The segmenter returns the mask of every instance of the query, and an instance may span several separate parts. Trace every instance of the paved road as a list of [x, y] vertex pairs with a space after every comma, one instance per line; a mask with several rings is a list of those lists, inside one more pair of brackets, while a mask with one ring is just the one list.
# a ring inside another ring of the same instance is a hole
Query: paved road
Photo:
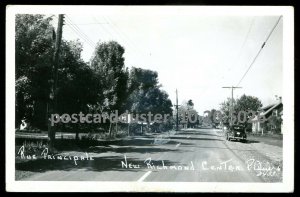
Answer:
[[[95, 160], [89, 160], [77, 161], [77, 165], [72, 161], [65, 161], [44, 159], [41, 161], [33, 161], [26, 164], [20, 164], [16, 169], [33, 171], [34, 175], [23, 180], [34, 180], [81, 181], [116, 181], [173, 182], [261, 182], [265, 180], [261, 176], [257, 176], [257, 172], [252, 169], [248, 170], [249, 165], [224, 139], [220, 130], [210, 129], [190, 129], [175, 133], [151, 136], [146, 136], [124, 141], [121, 145], [101, 146], [95, 147], [87, 150], [88, 154]], [[229, 142], [232, 143], [238, 143], [238, 147], [244, 147], [243, 151], [253, 151], [249, 145], [238, 142]], [[85, 155], [85, 152], [68, 152], [68, 155]]]

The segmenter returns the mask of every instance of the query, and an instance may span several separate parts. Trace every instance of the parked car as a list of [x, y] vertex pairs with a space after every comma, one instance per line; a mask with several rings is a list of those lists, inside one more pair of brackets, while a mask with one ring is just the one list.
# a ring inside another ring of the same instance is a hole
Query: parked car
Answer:
[[233, 140], [243, 141], [241, 142], [246, 142], [247, 138], [246, 131], [245, 132], [245, 127], [242, 125], [232, 125], [231, 127], [230, 125], [226, 132], [226, 136], [225, 134], [227, 140], [229, 141], [235, 139]]

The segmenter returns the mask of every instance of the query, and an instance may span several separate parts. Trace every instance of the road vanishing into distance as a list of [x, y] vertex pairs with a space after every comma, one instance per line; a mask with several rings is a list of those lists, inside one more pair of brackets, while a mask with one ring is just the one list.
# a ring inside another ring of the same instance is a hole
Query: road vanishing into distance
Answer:
[[27, 177], [21, 180], [40, 181], [111, 181], [164, 182], [277, 182], [281, 181], [282, 172], [280, 168], [274, 164], [258, 152], [253, 145], [260, 142], [253, 142], [249, 141], [245, 143], [225, 140], [223, 132], [221, 130], [209, 128], [204, 129], [188, 129], [177, 132], [153, 134], [144, 136], [138, 136], [127, 139], [113, 145], [91, 147], [84, 151], [66, 151], [60, 154], [66, 156], [87, 156], [91, 159], [78, 160], [76, 163], [72, 160], [42, 159], [16, 164], [16, 170], [33, 172], [32, 176]]

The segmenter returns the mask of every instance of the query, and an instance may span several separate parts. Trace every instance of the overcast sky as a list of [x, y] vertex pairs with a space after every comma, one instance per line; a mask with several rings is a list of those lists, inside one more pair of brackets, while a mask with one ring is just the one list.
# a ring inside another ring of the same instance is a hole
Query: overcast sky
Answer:
[[[135, 12], [131, 10], [127, 12], [108, 11], [102, 14], [94, 13], [83, 15], [66, 14], [66, 24], [63, 28], [63, 38], [67, 40], [79, 39], [83, 44], [82, 58], [88, 62], [93, 54], [95, 42], [115, 40], [125, 48], [125, 65], [129, 68], [133, 66], [157, 71], [162, 88], [169, 94], [171, 100], [175, 105], [175, 90], [178, 89], [179, 97], [179, 104], [190, 99], [194, 100], [195, 108], [201, 115], [206, 110], [219, 109], [219, 104], [232, 94], [230, 89], [222, 89], [222, 86], [236, 86], [246, 71], [273, 27], [280, 16], [203, 16], [187, 12], [157, 12], [153, 11]], [[282, 96], [282, 19], [277, 26], [255, 62], [240, 84], [242, 88], [234, 91], [235, 98], [244, 94], [258, 97], [265, 105], [275, 102], [275, 95]], [[76, 28], [69, 24], [76, 24]], [[57, 24], [57, 19], [52, 22]]]

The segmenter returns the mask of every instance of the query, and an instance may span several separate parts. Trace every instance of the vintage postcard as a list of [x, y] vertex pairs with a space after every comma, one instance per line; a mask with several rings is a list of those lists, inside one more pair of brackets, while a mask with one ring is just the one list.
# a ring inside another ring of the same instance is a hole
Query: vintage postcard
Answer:
[[6, 191], [57, 192], [289, 192], [294, 192], [294, 7], [282, 6], [214, 6], [84, 6], [8, 5], [6, 9]]

